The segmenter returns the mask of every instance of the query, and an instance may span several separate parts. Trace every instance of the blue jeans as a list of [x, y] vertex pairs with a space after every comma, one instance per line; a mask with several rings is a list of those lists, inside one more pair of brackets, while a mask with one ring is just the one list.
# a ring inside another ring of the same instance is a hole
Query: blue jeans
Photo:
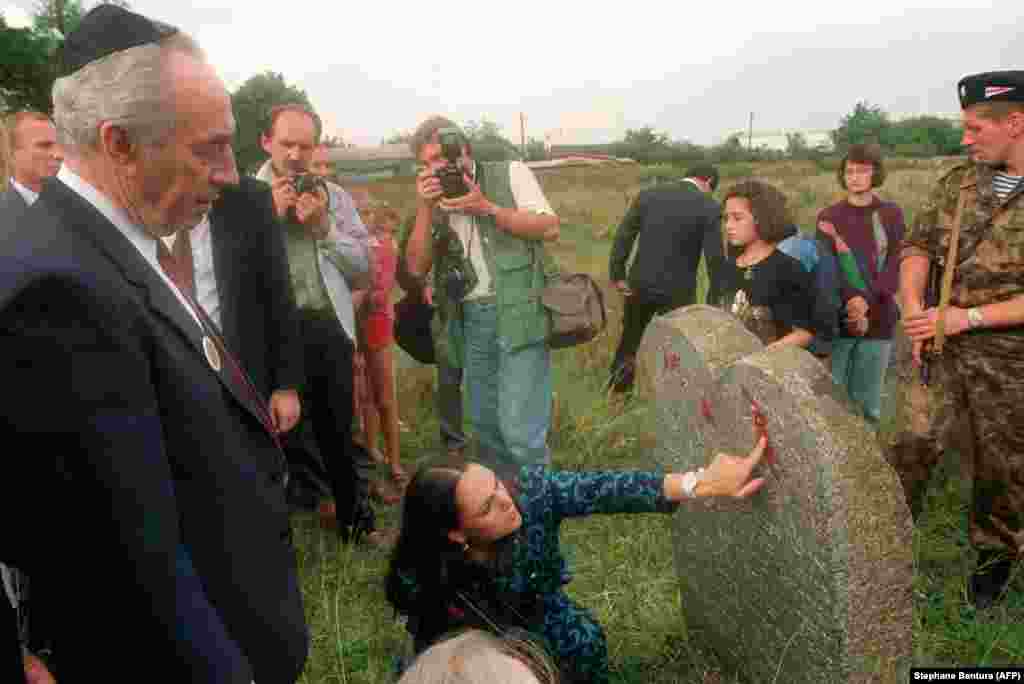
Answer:
[[544, 343], [510, 351], [506, 342], [497, 336], [497, 304], [493, 298], [463, 302], [465, 344], [464, 375], [469, 403], [470, 423], [475, 433], [479, 448], [478, 458], [487, 465], [505, 468], [516, 468], [531, 464], [549, 464], [550, 458], [546, 440], [551, 418], [552, 382], [549, 350]]
[[463, 405], [462, 382], [463, 374], [462, 369], [449, 364], [443, 354], [438, 354], [437, 364], [438, 370], [438, 384], [436, 396], [436, 404], [440, 426], [440, 433], [442, 445], [446, 450], [453, 449], [463, 449], [466, 445], [466, 438], [463, 426]]
[[877, 428], [880, 419], [881, 405], [881, 390], [889, 360], [892, 346], [892, 340], [869, 339], [853, 337], [838, 337], [833, 341], [831, 361], [833, 378], [836, 383], [845, 387], [850, 397], [870, 424]]

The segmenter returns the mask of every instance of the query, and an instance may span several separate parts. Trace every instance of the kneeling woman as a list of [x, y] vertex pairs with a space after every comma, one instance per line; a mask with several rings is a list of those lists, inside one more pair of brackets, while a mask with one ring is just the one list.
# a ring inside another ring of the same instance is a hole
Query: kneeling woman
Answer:
[[523, 630], [542, 643], [555, 658], [564, 682], [605, 682], [608, 678], [607, 646], [601, 626], [587, 612], [568, 597], [563, 588], [572, 579], [559, 545], [559, 528], [563, 519], [600, 513], [672, 512], [683, 498], [715, 496], [747, 497], [762, 487], [763, 479], [750, 479], [765, 446], [763, 439], [746, 458], [719, 454], [709, 468], [693, 473], [658, 474], [645, 472], [561, 472], [528, 465], [504, 480], [482, 465], [450, 458], [421, 467], [409, 483], [405, 496], [400, 537], [392, 557], [386, 590], [388, 601], [407, 618], [417, 654], [454, 628], [477, 627], [500, 633]]
[[764, 344], [773, 346], [791, 344], [807, 348], [813, 338], [812, 316], [814, 295], [810, 276], [797, 260], [776, 249], [776, 244], [787, 236], [790, 223], [784, 195], [773, 186], [751, 179], [733, 186], [725, 195], [725, 234], [731, 248], [721, 271], [723, 300], [719, 304], [739, 318]]

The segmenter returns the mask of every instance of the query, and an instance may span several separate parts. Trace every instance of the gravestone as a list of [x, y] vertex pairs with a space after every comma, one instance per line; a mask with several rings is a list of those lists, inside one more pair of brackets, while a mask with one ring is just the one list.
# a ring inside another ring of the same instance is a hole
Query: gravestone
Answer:
[[897, 476], [881, 456], [875, 435], [848, 408], [848, 401], [821, 363], [805, 350], [787, 346], [768, 350], [729, 313], [706, 306], [690, 306], [653, 320], [642, 341], [639, 358], [641, 387], [653, 392], [657, 463], [667, 470], [684, 471], [709, 464], [717, 452], [748, 453], [761, 431], [768, 433], [770, 448], [760, 469], [767, 482], [760, 492], [747, 500], [707, 499], [685, 502], [673, 519], [675, 556], [686, 623], [695, 646], [710, 649], [721, 663], [751, 682], [829, 683], [905, 682], [912, 654], [912, 522]]

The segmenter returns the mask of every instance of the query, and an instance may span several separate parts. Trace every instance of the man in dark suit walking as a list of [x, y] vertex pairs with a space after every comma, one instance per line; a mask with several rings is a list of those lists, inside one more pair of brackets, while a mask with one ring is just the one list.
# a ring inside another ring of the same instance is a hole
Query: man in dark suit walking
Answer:
[[[5, 157], [0, 167], [10, 176], [0, 180], [0, 233], [10, 230], [14, 223], [37, 199], [44, 179], [56, 174], [64, 157], [56, 140], [56, 130], [50, 117], [40, 112], [22, 111], [8, 116], [0, 130], [0, 151]], [[46, 648], [50, 645], [45, 638], [45, 630], [36, 629], [30, 634], [28, 613], [29, 595], [27, 578], [21, 570], [0, 563], [0, 576], [4, 588], [0, 595], [0, 632], [14, 634], [17, 656], [15, 664], [18, 670], [22, 669], [21, 649]], [[33, 622], [45, 622], [38, 613]]]
[[[711, 283], [707, 301], [715, 302], [718, 268], [724, 257], [720, 207], [710, 196], [718, 185], [718, 170], [710, 164], [699, 164], [690, 168], [681, 182], [661, 185], [642, 191], [629, 208], [618, 229], [610, 258], [610, 280], [625, 297], [622, 336], [613, 361], [609, 386], [616, 392], [627, 392], [633, 387], [635, 373], [635, 356], [646, 327], [654, 315], [695, 303], [697, 269], [703, 251]], [[626, 263], [638, 235], [640, 240], [627, 280]]]
[[[159, 238], [196, 225], [238, 178], [231, 146], [235, 126], [229, 96], [198, 46], [174, 28], [108, 4], [90, 11], [63, 44], [63, 75], [54, 85], [55, 118], [67, 159], [56, 179], [45, 182], [39, 200], [0, 241], [0, 374], [12, 389], [0, 395], [0, 427], [29, 447], [7, 460], [0, 486], [0, 520], [20, 522], [3, 528], [3, 560], [25, 568], [38, 590], [64, 609], [54, 635], [58, 681], [98, 681], [145, 678], [147, 672], [177, 682], [291, 684], [301, 673], [309, 646], [285, 500], [287, 470], [267, 404], [192, 291]], [[35, 504], [39, 491], [60, 506], [32, 506], [28, 517], [27, 483]]]

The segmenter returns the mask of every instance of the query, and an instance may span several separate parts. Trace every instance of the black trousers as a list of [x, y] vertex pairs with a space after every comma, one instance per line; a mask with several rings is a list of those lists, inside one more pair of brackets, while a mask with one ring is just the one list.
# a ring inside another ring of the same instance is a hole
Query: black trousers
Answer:
[[25, 682], [24, 670], [21, 647], [17, 628], [16, 613], [5, 592], [0, 586], [0, 681], [18, 684]]
[[614, 392], [622, 393], [632, 390], [635, 380], [635, 357], [646, 328], [654, 315], [666, 313], [677, 306], [669, 296], [650, 292], [635, 290], [632, 295], [624, 298], [623, 331], [612, 364], [610, 372], [609, 386]]
[[331, 491], [335, 499], [339, 534], [347, 539], [353, 525], [370, 514], [368, 495], [369, 482], [356, 466], [358, 446], [352, 442], [352, 429], [354, 408], [353, 345], [334, 315], [306, 310], [301, 310], [301, 320], [305, 354], [306, 384], [303, 419], [312, 421], [312, 432], [326, 468]]

